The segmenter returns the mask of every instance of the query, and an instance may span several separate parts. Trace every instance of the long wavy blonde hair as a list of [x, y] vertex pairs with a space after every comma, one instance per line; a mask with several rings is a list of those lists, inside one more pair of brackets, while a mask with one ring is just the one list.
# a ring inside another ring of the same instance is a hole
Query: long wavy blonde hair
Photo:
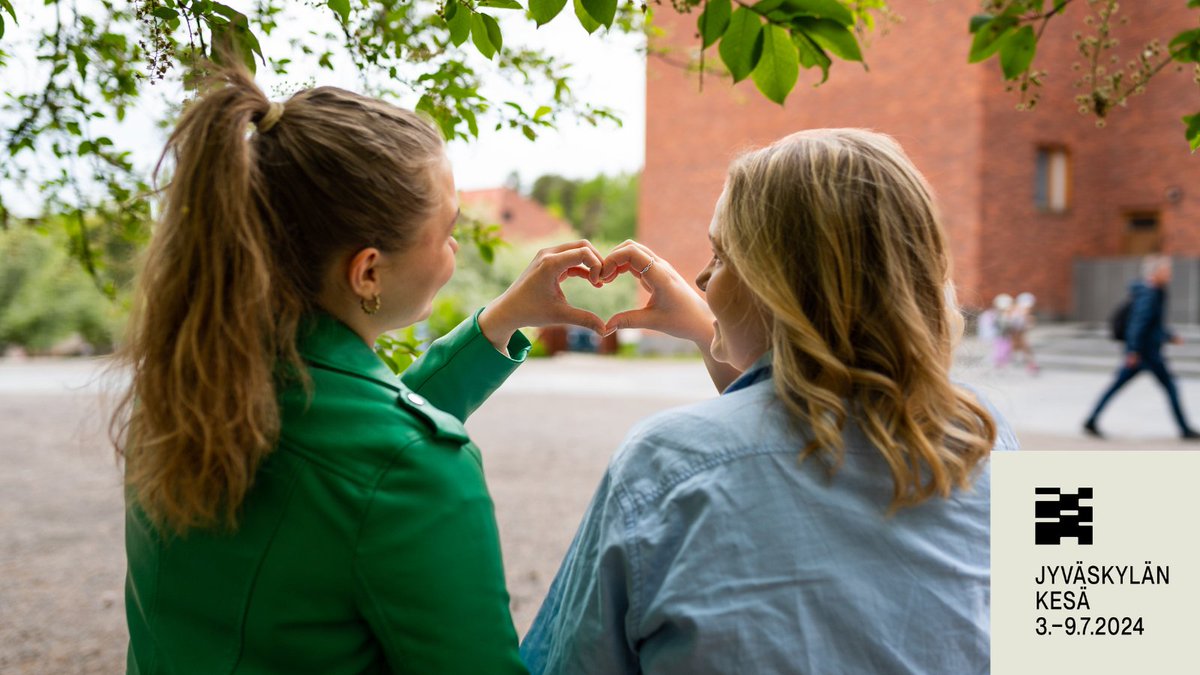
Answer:
[[953, 348], [963, 328], [951, 285], [945, 238], [926, 182], [895, 141], [886, 135], [859, 129], [825, 129], [797, 133], [734, 160], [719, 211], [719, 246], [769, 318], [775, 388], [794, 419], [811, 430], [811, 438], [799, 459], [816, 456], [834, 472], [843, 461], [843, 429], [852, 417], [887, 461], [893, 477], [892, 509], [917, 504], [935, 495], [948, 496], [954, 486], [967, 487], [974, 468], [988, 456], [996, 436], [995, 422], [970, 393], [952, 384], [949, 376]]
[[276, 388], [291, 376], [307, 383], [295, 342], [302, 317], [314, 308], [324, 275], [336, 256], [372, 245], [386, 251], [402, 250], [414, 237], [418, 225], [436, 207], [432, 168], [445, 156], [439, 132], [412, 112], [332, 86], [300, 91], [283, 105], [271, 103], [243, 66], [210, 66], [213, 75], [201, 84], [201, 94], [186, 106], [162, 156], [173, 161], [173, 171], [137, 286], [134, 310], [118, 363], [129, 367], [133, 381], [112, 417], [112, 437], [118, 456], [123, 456], [129, 502], [141, 508], [156, 525], [181, 533], [192, 527], [233, 524], [260, 464], [273, 448], [280, 430]]

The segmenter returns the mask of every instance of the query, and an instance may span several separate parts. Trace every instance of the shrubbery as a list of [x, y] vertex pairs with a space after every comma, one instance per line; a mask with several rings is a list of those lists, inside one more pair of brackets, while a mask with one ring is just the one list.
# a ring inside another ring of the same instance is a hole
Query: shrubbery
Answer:
[[79, 335], [98, 352], [110, 351], [118, 338], [127, 313], [127, 305], [122, 299], [112, 300], [99, 290], [92, 279], [68, 253], [69, 245], [53, 234], [48, 235], [26, 226], [16, 226], [0, 231], [0, 351], [12, 345], [20, 346], [32, 352], [43, 352], [75, 334]]

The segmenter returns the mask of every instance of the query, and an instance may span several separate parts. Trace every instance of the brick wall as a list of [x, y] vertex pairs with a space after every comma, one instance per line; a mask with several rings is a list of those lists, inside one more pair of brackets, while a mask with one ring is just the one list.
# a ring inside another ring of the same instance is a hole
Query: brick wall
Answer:
[[[865, 50], [870, 72], [854, 64], [835, 62], [829, 83], [813, 89], [820, 72], [806, 71], [783, 108], [764, 100], [748, 81], [732, 87], [727, 79], [710, 74], [699, 92], [697, 74], [678, 66], [696, 52], [695, 14], [679, 16], [663, 5], [655, 19], [666, 33], [656, 44], [671, 52], [647, 58], [647, 147], [639, 211], [639, 238], [691, 277], [703, 267], [708, 255], [705, 235], [729, 160], [743, 149], [760, 146], [801, 128], [862, 126], [894, 135], [933, 186], [948, 231], [960, 300], [970, 307], [986, 304], [995, 293], [1030, 290], [1039, 296], [1041, 309], [1057, 315], [1069, 311], [1071, 262], [1078, 256], [1121, 255], [1125, 242], [1125, 211], [1148, 208], [1160, 211], [1167, 253], [1200, 254], [1200, 186], [1200, 155], [1189, 155], [1178, 118], [1200, 109], [1200, 96], [1188, 73], [1165, 72], [1130, 109], [1116, 111], [1105, 130], [1076, 112], [1070, 67], [1075, 48], [1070, 17], [1052, 25], [1039, 51], [1039, 63], [1063, 64], [1048, 79], [1041, 105], [1033, 113], [1015, 111], [1016, 95], [1005, 92], [997, 64], [968, 65], [968, 19], [979, 7], [974, 1], [893, 0], [893, 8], [905, 19], [886, 34], [873, 33]], [[1039, 144], [1064, 144], [1072, 156], [1072, 206], [1066, 214], [1038, 213], [1033, 203], [1035, 153]], [[1168, 39], [1192, 18], [1177, 0], [1122, 4], [1140, 34], [1122, 35], [1123, 44], [1139, 44], [1153, 34]], [[1165, 204], [1166, 189], [1178, 185], [1184, 195], [1177, 204]]]
[[[1053, 26], [1040, 47], [1035, 67], [1049, 71], [1039, 107], [1032, 113], [1015, 112], [1016, 97], [1004, 91], [998, 64], [987, 64], [984, 97], [985, 161], [982, 172], [985, 191], [982, 209], [980, 287], [985, 298], [1000, 292], [1032, 291], [1039, 296], [1039, 311], [1064, 316], [1072, 310], [1072, 265], [1078, 259], [1129, 254], [1126, 215], [1132, 211], [1154, 211], [1161, 216], [1163, 251], [1175, 255], [1200, 254], [1200, 155], [1191, 155], [1183, 137], [1182, 115], [1200, 111], [1200, 90], [1191, 81], [1190, 71], [1180, 74], [1172, 68], [1158, 75], [1144, 95], [1133, 98], [1130, 107], [1113, 111], [1104, 128], [1097, 128], [1094, 117], [1079, 114], [1070, 103], [1079, 92], [1073, 85], [1081, 73], [1072, 70], [1072, 63], [1081, 61], [1068, 28], [1080, 25], [1085, 4], [1070, 5], [1061, 26]], [[1190, 18], [1180, 2], [1155, 0], [1141, 3], [1122, 3], [1120, 15], [1129, 15], [1131, 23], [1119, 31], [1121, 62], [1155, 36], [1165, 44]], [[1071, 158], [1069, 210], [1060, 214], [1038, 212], [1033, 201], [1035, 155], [1039, 144], [1065, 145]], [[1170, 187], [1179, 187], [1183, 198], [1175, 204], [1167, 201]]]

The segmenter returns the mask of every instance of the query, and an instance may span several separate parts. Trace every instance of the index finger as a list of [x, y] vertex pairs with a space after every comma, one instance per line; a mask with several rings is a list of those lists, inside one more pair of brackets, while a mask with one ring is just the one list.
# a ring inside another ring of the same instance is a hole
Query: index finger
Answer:
[[557, 276], [570, 268], [581, 264], [589, 269], [588, 277], [595, 285], [600, 270], [603, 265], [603, 261], [596, 252], [594, 248], [589, 245], [572, 248], [545, 256], [544, 260], [551, 264]]
[[[591, 250], [595, 257], [595, 261], [602, 261], [603, 257], [598, 249], [587, 239], [574, 240], [576, 241], [566, 242], [544, 249], [540, 252], [548, 256], [583, 247]], [[589, 276], [589, 280], [593, 285], [597, 284], [599, 280], [601, 264], [593, 266], [590, 258], [587, 262], [581, 263], [589, 268], [590, 272]]]
[[604, 262], [604, 266], [600, 276], [606, 281], [610, 281], [618, 272], [622, 266], [627, 266], [635, 277], [641, 278], [643, 269], [648, 275], [653, 268], [652, 265], [657, 259], [653, 252], [643, 245], [632, 242], [628, 242], [611, 252]]

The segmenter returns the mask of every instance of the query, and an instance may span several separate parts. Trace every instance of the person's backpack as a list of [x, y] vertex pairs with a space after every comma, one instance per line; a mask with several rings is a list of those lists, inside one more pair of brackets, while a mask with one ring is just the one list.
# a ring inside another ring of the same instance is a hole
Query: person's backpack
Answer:
[[1132, 305], [1132, 297], [1126, 299], [1115, 309], [1110, 318], [1110, 335], [1112, 340], [1124, 342], [1126, 339], [1129, 317]]

